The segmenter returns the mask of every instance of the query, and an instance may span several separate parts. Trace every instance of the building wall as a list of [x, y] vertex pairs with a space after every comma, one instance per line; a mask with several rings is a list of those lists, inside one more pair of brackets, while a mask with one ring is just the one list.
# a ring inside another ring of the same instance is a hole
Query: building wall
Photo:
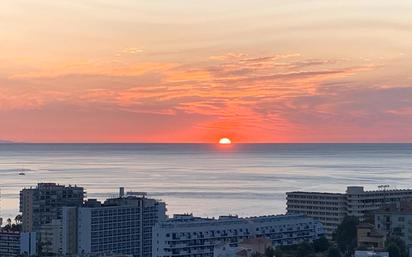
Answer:
[[318, 220], [324, 225], [325, 230], [328, 235], [331, 235], [336, 228], [343, 220], [347, 212], [347, 207], [346, 198], [344, 194], [331, 193], [319, 193], [297, 192], [288, 192], [287, 195], [287, 212], [290, 214], [304, 214], [310, 217], [316, 218]]
[[386, 240], [386, 237], [384, 233], [381, 233], [375, 229], [374, 225], [368, 224], [359, 224], [357, 228], [357, 243], [358, 247], [365, 247], [368, 249], [384, 249], [384, 245]]
[[362, 221], [365, 215], [380, 208], [385, 205], [398, 202], [402, 199], [412, 197], [412, 190], [390, 190], [364, 191], [363, 187], [348, 187], [346, 193], [330, 193], [308, 192], [287, 192], [287, 212], [290, 214], [304, 214], [320, 221], [325, 226], [326, 234], [330, 237], [337, 227], [342, 221], [345, 216], [356, 216]]
[[151, 257], [152, 245], [152, 227], [158, 221], [164, 219], [165, 213], [165, 207], [164, 203], [151, 199], [133, 197], [129, 198], [109, 199], [105, 205], [98, 207], [86, 207], [78, 208], [78, 225], [77, 229], [78, 233], [78, 238], [77, 242], [78, 246], [77, 253], [103, 253], [108, 252], [130, 254], [136, 257]]
[[16, 232], [0, 232], [0, 256], [3, 257], [19, 257], [20, 253], [20, 233]]
[[375, 215], [375, 228], [379, 231], [386, 234], [395, 234], [401, 237], [402, 239], [408, 247], [412, 247], [412, 213], [381, 213], [377, 212]]
[[39, 231], [40, 239], [40, 243], [42, 248], [42, 252], [46, 253], [47, 254], [53, 254], [57, 255], [62, 253], [62, 221], [60, 220], [52, 220], [52, 222], [47, 224], [41, 225]]
[[84, 191], [83, 187], [71, 186], [65, 186], [52, 183], [39, 183], [36, 188], [25, 188], [20, 193], [20, 210], [22, 213], [22, 227], [24, 232], [38, 231], [42, 225], [49, 223], [54, 219], [61, 219], [62, 215], [61, 208], [64, 206], [79, 206], [83, 205]]
[[63, 210], [62, 219], [62, 253], [65, 255], [73, 255], [77, 253], [77, 232], [78, 234], [77, 227], [77, 208], [75, 207], [63, 207], [62, 212]]
[[27, 256], [37, 255], [37, 241], [38, 243], [37, 233], [35, 232], [24, 232], [20, 234], [20, 253], [24, 254]]
[[29, 232], [33, 230], [33, 197], [34, 191], [32, 190], [22, 190], [20, 193], [20, 211], [22, 214], [22, 230], [26, 232]]
[[[92, 223], [91, 214], [91, 208], [79, 208], [77, 211], [77, 225], [78, 223], [77, 232], [77, 253], [91, 253], [91, 239], [92, 241], [91, 228]], [[64, 234], [63, 235], [63, 241], [67, 240], [65, 237], [68, 235]]]

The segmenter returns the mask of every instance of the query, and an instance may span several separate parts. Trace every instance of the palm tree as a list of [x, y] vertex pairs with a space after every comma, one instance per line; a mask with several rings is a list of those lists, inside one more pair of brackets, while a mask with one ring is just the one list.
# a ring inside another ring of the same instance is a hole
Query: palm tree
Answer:
[[22, 222], [22, 216], [23, 215], [19, 214], [15, 217], [15, 223], [17, 224], [21, 224]]

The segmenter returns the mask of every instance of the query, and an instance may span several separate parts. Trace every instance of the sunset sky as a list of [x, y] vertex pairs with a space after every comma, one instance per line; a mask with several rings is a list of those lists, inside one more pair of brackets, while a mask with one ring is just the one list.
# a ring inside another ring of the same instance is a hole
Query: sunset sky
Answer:
[[79, 0], [2, 0], [0, 5], [0, 139], [22, 142], [216, 142], [221, 136], [229, 137], [235, 142], [412, 142], [412, 0], [367, 0], [327, 1], [305, 0], [272, 1], [268, 0]]

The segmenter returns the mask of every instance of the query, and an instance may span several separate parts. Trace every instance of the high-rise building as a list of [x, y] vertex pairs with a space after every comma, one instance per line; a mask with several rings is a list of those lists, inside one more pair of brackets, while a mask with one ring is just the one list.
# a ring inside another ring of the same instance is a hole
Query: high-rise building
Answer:
[[93, 200], [86, 202], [83, 207], [75, 208], [63, 208], [62, 233], [62, 238], [63, 254], [79, 254], [110, 253], [129, 254], [135, 257], [152, 257], [152, 232], [154, 223], [165, 220], [166, 216], [166, 208], [165, 203], [154, 199], [147, 198], [145, 194], [138, 194], [128, 193], [124, 196], [122, 192], [118, 198], [108, 199], [103, 203]]
[[213, 257], [215, 246], [225, 243], [235, 247], [244, 239], [258, 237], [265, 237], [270, 240], [273, 246], [287, 245], [291, 245], [306, 241], [312, 241], [321, 237], [324, 233], [323, 227], [319, 221], [299, 215], [289, 215], [267, 216], [244, 218], [240, 218], [236, 216], [223, 216], [218, 219], [202, 218], [194, 217], [191, 215], [175, 215], [174, 218], [156, 224], [153, 234], [153, 256], [160, 257], [172, 256], [187, 257], [195, 256], [198, 257]]
[[20, 211], [22, 214], [22, 228], [24, 232], [38, 231], [41, 227], [41, 226], [52, 222], [52, 220], [57, 220], [62, 218], [62, 206], [82, 206], [85, 193], [83, 187], [58, 185], [54, 183], [40, 183], [34, 188], [26, 188], [20, 191]]
[[369, 191], [365, 191], [363, 187], [356, 186], [347, 187], [346, 193], [333, 193], [311, 192], [306, 192], [296, 191], [287, 193], [287, 214], [304, 214], [318, 220], [324, 225], [327, 235], [329, 238], [343, 220], [345, 216], [353, 216], [357, 217], [362, 221], [365, 215], [390, 203], [394, 203], [398, 202], [402, 199], [412, 197], [412, 189], [392, 190], [387, 190], [386, 186], [381, 190]]

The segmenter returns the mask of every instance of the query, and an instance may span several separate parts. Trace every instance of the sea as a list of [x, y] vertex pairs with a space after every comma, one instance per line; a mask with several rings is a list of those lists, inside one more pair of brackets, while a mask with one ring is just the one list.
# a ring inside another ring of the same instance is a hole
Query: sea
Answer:
[[[354, 185], [364, 186], [367, 190], [377, 190], [380, 185], [388, 185], [392, 188], [412, 188], [412, 144], [234, 144], [226, 146], [213, 144], [0, 144], [0, 173], [1, 205], [0, 214], [3, 218], [12, 217], [18, 214], [19, 192], [22, 188], [32, 187], [41, 182], [52, 182], [68, 185], [77, 185], [86, 188], [88, 198], [104, 199], [117, 196], [119, 187], [125, 187], [126, 191], [147, 192], [149, 197], [160, 199], [166, 202], [169, 216], [179, 213], [192, 213], [197, 216], [212, 217], [229, 214], [243, 216], [283, 214], [286, 208], [286, 191], [297, 191], [344, 192], [347, 186]], [[22, 171], [26, 175], [19, 175]]]

